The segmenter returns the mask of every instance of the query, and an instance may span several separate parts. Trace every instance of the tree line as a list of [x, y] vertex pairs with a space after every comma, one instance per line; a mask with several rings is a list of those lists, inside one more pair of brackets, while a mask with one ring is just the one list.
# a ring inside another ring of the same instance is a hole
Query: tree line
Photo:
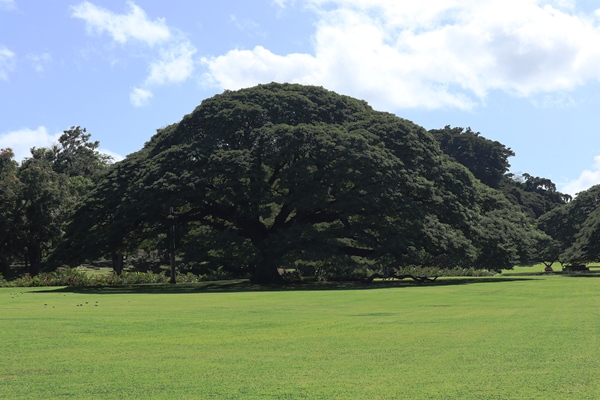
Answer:
[[125, 256], [137, 260], [152, 258], [158, 264], [167, 262], [169, 253], [174, 251], [179, 269], [201, 273], [220, 270], [232, 276], [250, 276], [254, 282], [281, 282], [280, 269], [294, 269], [305, 275], [353, 278], [371, 270], [408, 267], [502, 269], [533, 261], [576, 263], [597, 261], [596, 235], [600, 235], [600, 213], [596, 206], [599, 190], [596, 186], [573, 199], [559, 192], [551, 180], [524, 174], [518, 177], [508, 173], [513, 150], [498, 142], [487, 139], [469, 128], [451, 127], [430, 131], [392, 114], [375, 111], [365, 102], [318, 87], [275, 83], [237, 91], [228, 91], [208, 99], [179, 122], [158, 130], [142, 149], [116, 163], [100, 153], [86, 130], [76, 126], [65, 132], [51, 148], [32, 149], [31, 156], [18, 165], [10, 148], [0, 152], [0, 225], [0, 272], [19, 262], [31, 273], [106, 258], [119, 273]]
[[57, 143], [47, 148], [32, 148], [30, 157], [26, 158], [20, 165], [14, 160], [14, 153], [9, 149], [0, 149], [0, 273], [5, 273], [12, 264], [21, 263], [30, 274], [37, 275], [45, 265], [48, 257], [64, 239], [64, 228], [69, 223], [75, 209], [108, 168], [111, 158], [98, 152], [99, 142], [90, 141], [91, 135], [86, 133], [86, 129], [77, 126], [63, 132]]

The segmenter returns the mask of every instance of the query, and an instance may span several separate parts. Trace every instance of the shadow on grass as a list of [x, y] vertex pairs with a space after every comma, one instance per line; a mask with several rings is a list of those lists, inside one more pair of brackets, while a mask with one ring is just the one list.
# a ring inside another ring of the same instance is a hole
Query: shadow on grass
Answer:
[[169, 284], [149, 284], [99, 287], [77, 287], [45, 288], [37, 292], [50, 293], [115, 294], [150, 294], [154, 293], [161, 294], [220, 293], [253, 292], [292, 291], [350, 290], [364, 290], [389, 288], [433, 287], [488, 283], [498, 283], [533, 280], [532, 278], [510, 277], [469, 277], [453, 278], [440, 278], [434, 282], [419, 283], [406, 280], [382, 281], [375, 281], [370, 283], [358, 282], [326, 282], [292, 283], [280, 285], [261, 285], [253, 284], [246, 280], [236, 280], [195, 283]]

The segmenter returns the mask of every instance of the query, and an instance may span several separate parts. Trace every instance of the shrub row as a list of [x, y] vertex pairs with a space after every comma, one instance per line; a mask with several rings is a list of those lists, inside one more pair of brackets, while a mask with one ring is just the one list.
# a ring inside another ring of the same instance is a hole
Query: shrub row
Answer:
[[[168, 283], [170, 278], [164, 273], [125, 271], [120, 275], [114, 273], [106, 275], [93, 275], [74, 268], [65, 268], [52, 272], [42, 273], [35, 276], [27, 274], [8, 282], [0, 273], [0, 287], [28, 287], [51, 286], [113, 286], [139, 284], [153, 284]], [[496, 274], [488, 270], [466, 269], [413, 268], [402, 268], [395, 271], [396, 275], [412, 275], [420, 277], [451, 276], [488, 276]], [[207, 275], [196, 275], [190, 272], [186, 274], [178, 274], [176, 278], [178, 283], [195, 283], [205, 281], [229, 279], [229, 275], [219, 270]], [[343, 280], [356, 280], [364, 275], [326, 276], [316, 280], [328, 280], [332, 281]], [[297, 271], [284, 273], [284, 280], [291, 281], [298, 281], [303, 279]]]
[[470, 276], [474, 277], [483, 276], [492, 276], [496, 274], [496, 272], [487, 270], [471, 268], [457, 268], [445, 269], [433, 267], [406, 267], [395, 270], [397, 275], [412, 275], [420, 277], [451, 277]]
[[[147, 284], [168, 283], [170, 278], [165, 273], [141, 272], [135, 272], [123, 271], [120, 276], [114, 273], [107, 275], [92, 275], [82, 271], [72, 268], [66, 268], [51, 272], [44, 273], [34, 276], [26, 274], [14, 280], [6, 281], [0, 274], [0, 286], [5, 287], [28, 287], [51, 286], [112, 286], [138, 284]], [[193, 283], [208, 280], [203, 276], [199, 276], [190, 273], [186, 274], [178, 274], [176, 279], [178, 283]]]

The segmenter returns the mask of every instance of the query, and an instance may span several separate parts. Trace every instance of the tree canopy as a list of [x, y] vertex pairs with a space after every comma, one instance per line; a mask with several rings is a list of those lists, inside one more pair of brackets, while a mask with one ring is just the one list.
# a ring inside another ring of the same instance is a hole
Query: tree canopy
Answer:
[[579, 264], [600, 261], [600, 246], [598, 245], [600, 237], [600, 185], [596, 185], [578, 194], [574, 200], [562, 207], [556, 208], [541, 217], [537, 223], [540, 228], [554, 239], [555, 251], [559, 253], [557, 259], [566, 264]]
[[508, 158], [516, 155], [512, 150], [499, 142], [490, 140], [485, 138], [478, 132], [473, 132], [471, 128], [453, 127], [447, 126], [443, 129], [429, 130], [439, 142], [443, 151], [458, 162], [464, 165], [483, 183], [494, 188], [498, 188], [501, 180], [510, 167]]
[[[144, 148], [112, 167], [85, 199], [67, 232], [66, 254], [75, 255], [67, 249], [85, 248], [78, 257], [92, 257], [103, 252], [121, 252], [141, 247], [148, 240], [160, 245], [169, 229], [171, 208], [177, 220], [179, 256], [182, 262], [211, 268], [224, 267], [251, 274], [255, 282], [272, 282], [280, 279], [277, 269], [288, 267], [324, 269], [394, 266], [479, 266], [485, 268], [500, 268], [518, 260], [535, 230], [501, 193], [488, 191], [468, 170], [443, 154], [435, 138], [421, 127], [393, 115], [375, 111], [365, 102], [315, 87], [287, 84], [269, 84], [233, 92], [229, 91], [206, 100], [180, 122], [158, 130]], [[498, 166], [492, 175], [505, 171], [510, 150], [502, 147]], [[493, 261], [487, 251], [495, 251]]]

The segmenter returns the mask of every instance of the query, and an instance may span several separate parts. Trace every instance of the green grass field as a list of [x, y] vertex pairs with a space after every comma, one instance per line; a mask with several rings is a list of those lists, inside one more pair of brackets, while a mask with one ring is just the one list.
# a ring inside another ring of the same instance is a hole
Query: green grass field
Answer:
[[200, 286], [148, 286], [120, 289], [3, 288], [0, 292], [0, 399], [117, 399], [128, 398], [151, 399], [575, 399], [600, 399], [599, 361], [600, 305], [600, 278], [555, 275], [452, 279], [441, 280], [430, 286], [401, 285], [311, 290], [204, 289]]

